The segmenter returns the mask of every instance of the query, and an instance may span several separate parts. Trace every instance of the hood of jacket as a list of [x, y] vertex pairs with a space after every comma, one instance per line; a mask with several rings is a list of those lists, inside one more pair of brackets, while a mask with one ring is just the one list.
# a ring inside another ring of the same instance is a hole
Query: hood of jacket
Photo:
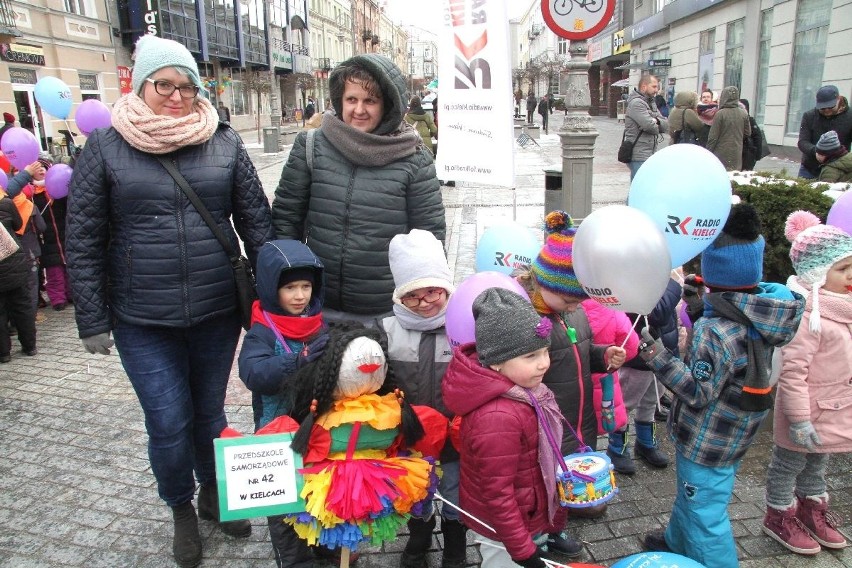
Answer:
[[309, 247], [300, 241], [292, 240], [276, 240], [265, 243], [258, 254], [257, 265], [256, 284], [259, 300], [264, 311], [279, 315], [291, 315], [281, 308], [278, 297], [279, 283], [282, 273], [289, 270], [300, 268], [312, 268], [314, 272], [314, 284], [310, 302], [304, 315], [312, 316], [320, 312], [323, 306], [324, 298], [324, 273], [322, 263]]
[[445, 406], [451, 413], [462, 416], [501, 396], [510, 390], [514, 384], [502, 374], [482, 366], [479, 362], [474, 343], [469, 343], [461, 346], [455, 350], [443, 380], [442, 391]]
[[[382, 93], [384, 105], [384, 113], [381, 121], [372, 134], [379, 135], [390, 134], [398, 129], [406, 111], [408, 98], [407, 93], [406, 81], [399, 68], [388, 58], [378, 54], [370, 53], [355, 56], [339, 64], [332, 72], [329, 78], [330, 92], [336, 92], [334, 86], [341, 81], [342, 72], [349, 67], [361, 67], [367, 70], [375, 79]], [[339, 97], [332, 101], [338, 117], [342, 117], [342, 101]]]
[[687, 108], [696, 109], [697, 107], [698, 97], [697, 93], [690, 91], [684, 91], [676, 93], [674, 101], [677, 108]]
[[[795, 334], [804, 311], [805, 303], [803, 296], [780, 284], [763, 282], [759, 285], [757, 293], [727, 292], [719, 293], [741, 311], [750, 320], [751, 326], [764, 340], [769, 346], [778, 346], [783, 345], [790, 341]], [[712, 306], [705, 301], [705, 317], [715, 317]]]
[[719, 97], [719, 108], [736, 108], [740, 106], [739, 99], [739, 89], [735, 86], [729, 86], [724, 88], [723, 89]]
[[408, 111], [407, 115], [411, 120], [415, 121], [419, 121], [426, 122], [428, 117], [422, 109], [416, 112], [412, 111]]

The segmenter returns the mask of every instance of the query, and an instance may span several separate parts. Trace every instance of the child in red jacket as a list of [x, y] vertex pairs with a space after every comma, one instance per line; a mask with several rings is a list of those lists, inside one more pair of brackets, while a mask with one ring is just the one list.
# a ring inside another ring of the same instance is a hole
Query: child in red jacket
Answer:
[[559, 504], [556, 479], [558, 455], [541, 430], [550, 430], [554, 440], [562, 440], [562, 419], [553, 392], [541, 382], [550, 364], [548, 352], [552, 323], [539, 315], [528, 301], [514, 292], [500, 288], [491, 288], [482, 292], [473, 303], [476, 343], [463, 345], [455, 351], [442, 385], [443, 399], [448, 409], [461, 417], [461, 448], [460, 502], [464, 521], [481, 544], [482, 568], [493, 568], [519, 565], [528, 568], [545, 568], [534, 538], [560, 529], [565, 524], [566, 514]]

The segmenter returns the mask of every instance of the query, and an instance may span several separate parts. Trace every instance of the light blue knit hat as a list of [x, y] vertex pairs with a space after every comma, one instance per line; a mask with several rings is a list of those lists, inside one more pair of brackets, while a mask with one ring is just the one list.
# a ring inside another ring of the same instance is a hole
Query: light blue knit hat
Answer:
[[134, 63], [132, 71], [132, 87], [135, 94], [140, 94], [146, 79], [158, 70], [168, 67], [176, 67], [187, 73], [191, 82], [204, 90], [199, 73], [197, 63], [187, 48], [181, 44], [175, 41], [158, 37], [150, 34], [145, 34], [136, 42]]

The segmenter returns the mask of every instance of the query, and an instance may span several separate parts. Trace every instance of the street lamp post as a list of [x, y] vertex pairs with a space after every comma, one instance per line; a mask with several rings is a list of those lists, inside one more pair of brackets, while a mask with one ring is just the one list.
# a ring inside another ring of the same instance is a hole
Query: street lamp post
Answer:
[[276, 145], [276, 151], [280, 151], [280, 131], [279, 127], [281, 118], [281, 112], [279, 104], [279, 88], [275, 70], [274, 49], [275, 37], [273, 37], [272, 18], [273, 0], [267, 0], [265, 3], [267, 27], [267, 43], [269, 67], [270, 99], [270, 127], [274, 129]]

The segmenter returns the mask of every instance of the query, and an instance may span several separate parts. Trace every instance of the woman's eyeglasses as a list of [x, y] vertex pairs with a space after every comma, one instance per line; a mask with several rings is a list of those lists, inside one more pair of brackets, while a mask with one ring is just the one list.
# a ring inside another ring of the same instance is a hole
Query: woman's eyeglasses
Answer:
[[401, 298], [401, 302], [408, 308], [417, 308], [423, 301], [427, 304], [433, 303], [439, 299], [445, 291], [443, 288], [431, 288], [426, 291], [426, 293], [421, 296], [405, 296]]
[[149, 78], [145, 78], [147, 82], [152, 83], [157, 94], [165, 97], [169, 97], [173, 94], [175, 90], [179, 91], [181, 97], [187, 99], [195, 98], [199, 91], [199, 87], [195, 85], [185, 85], [179, 87], [168, 81], [162, 80], [153, 80]]

